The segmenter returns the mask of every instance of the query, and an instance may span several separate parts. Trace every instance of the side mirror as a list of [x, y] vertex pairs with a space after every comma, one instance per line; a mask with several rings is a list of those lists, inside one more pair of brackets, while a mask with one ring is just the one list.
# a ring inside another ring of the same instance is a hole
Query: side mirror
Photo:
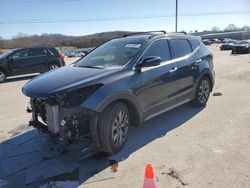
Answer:
[[141, 62], [143, 63], [141, 63], [137, 66], [140, 70], [142, 67], [149, 67], [156, 66], [160, 65], [161, 61], [162, 61], [160, 57], [156, 56], [151, 56], [146, 58]]

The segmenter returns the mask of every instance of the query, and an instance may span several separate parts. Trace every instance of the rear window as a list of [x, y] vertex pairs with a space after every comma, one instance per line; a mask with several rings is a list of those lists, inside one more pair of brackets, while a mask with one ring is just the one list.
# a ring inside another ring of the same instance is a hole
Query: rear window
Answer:
[[54, 48], [47, 48], [47, 50], [48, 50], [50, 55], [58, 55], [60, 53]]
[[30, 49], [30, 56], [41, 56], [46, 55], [46, 53], [44, 49]]
[[174, 57], [177, 58], [182, 57], [191, 53], [192, 51], [191, 45], [190, 44], [188, 40], [184, 39], [171, 39], [171, 43], [174, 51]]

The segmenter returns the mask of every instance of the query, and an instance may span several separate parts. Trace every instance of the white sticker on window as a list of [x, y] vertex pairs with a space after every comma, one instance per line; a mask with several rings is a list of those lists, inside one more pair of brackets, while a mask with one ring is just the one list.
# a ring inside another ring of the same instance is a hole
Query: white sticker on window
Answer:
[[126, 44], [125, 47], [128, 48], [138, 48], [142, 45], [140, 44]]

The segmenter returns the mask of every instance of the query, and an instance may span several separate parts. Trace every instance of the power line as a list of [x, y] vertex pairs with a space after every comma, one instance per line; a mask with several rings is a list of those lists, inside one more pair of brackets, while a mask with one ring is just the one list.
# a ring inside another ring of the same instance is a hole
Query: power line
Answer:
[[[175, 15], [174, 14], [170, 14], [168, 15], [165, 14], [161, 15], [148, 15], [130, 16], [116, 17], [96, 18], [79, 18], [59, 19], [37, 19], [17, 20], [0, 20], [0, 24], [24, 24], [51, 23], [62, 23], [81, 22], [92, 22], [111, 21], [128, 20], [145, 19], [164, 18], [168, 18], [175, 17]], [[225, 15], [246, 14], [250, 14], [250, 11], [239, 11], [237, 12], [230, 11], [226, 12], [208, 12], [188, 13], [184, 13], [177, 15], [180, 17], [189, 17], [206, 16]]]
[[18, 4], [23, 3], [60, 3], [65, 2], [63, 3], [68, 2], [70, 3], [75, 2], [82, 2], [86, 0], [47, 0], [37, 1], [39, 0], [35, 1], [29, 0], [15, 1], [11, 1], [7, 0], [9, 1], [3, 1], [2, 4], [16, 4], [20, 3]]

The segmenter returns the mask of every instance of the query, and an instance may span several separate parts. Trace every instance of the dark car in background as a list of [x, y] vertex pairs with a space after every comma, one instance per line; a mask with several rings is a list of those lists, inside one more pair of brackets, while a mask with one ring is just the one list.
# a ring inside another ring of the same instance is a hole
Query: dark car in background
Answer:
[[234, 45], [236, 42], [236, 40], [224, 40], [221, 46], [220, 45], [220, 50], [232, 50]]
[[206, 105], [214, 84], [213, 55], [202, 42], [198, 37], [175, 33], [167, 33], [162, 31], [160, 32], [150, 32], [129, 34], [121, 38], [117, 38], [103, 44], [95, 49], [86, 56], [77, 61], [73, 64], [41, 75], [33, 79], [26, 83], [22, 90], [24, 94], [30, 98], [30, 106], [26, 111], [32, 113], [32, 118], [29, 124], [44, 132], [62, 142], [69, 141], [71, 142], [79, 136], [85, 134], [90, 135], [96, 147], [110, 154], [118, 152], [124, 145], [127, 138], [128, 128], [131, 126], [140, 126], [143, 122], [160, 114], [188, 102], [192, 102], [193, 106], [202, 107]]
[[11, 49], [0, 55], [0, 83], [6, 81], [7, 77], [12, 76], [35, 73], [41, 73], [64, 66], [65, 66], [65, 61], [64, 63], [63, 55], [58, 52], [55, 48], [49, 47], [45, 47], [41, 48], [27, 48]]
[[236, 42], [233, 47], [232, 52], [234, 54], [246, 53], [250, 53], [250, 40], [243, 40]]
[[202, 42], [206, 45], [211, 45], [213, 42], [209, 39], [203, 39]]

